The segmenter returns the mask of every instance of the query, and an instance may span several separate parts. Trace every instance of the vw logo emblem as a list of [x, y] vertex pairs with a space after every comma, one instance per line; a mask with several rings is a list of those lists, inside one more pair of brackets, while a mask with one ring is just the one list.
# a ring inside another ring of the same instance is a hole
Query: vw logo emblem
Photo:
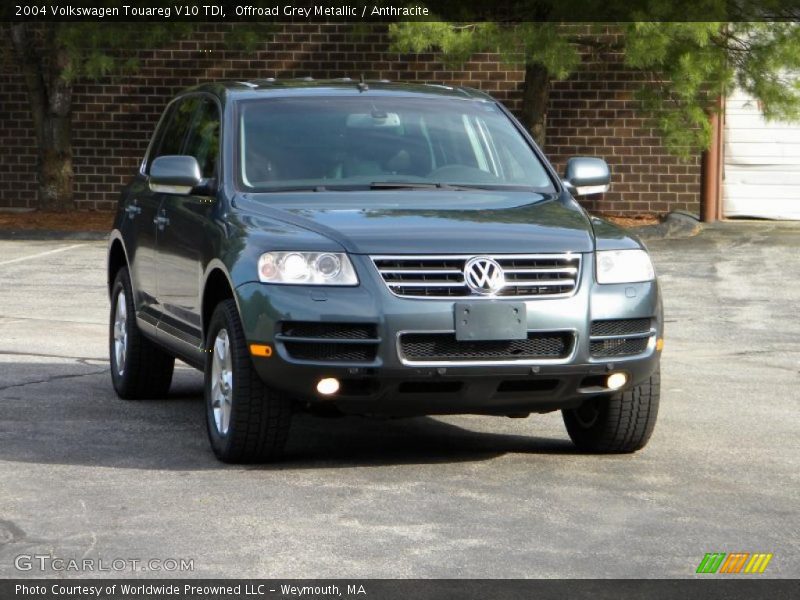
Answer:
[[464, 268], [464, 278], [466, 284], [473, 292], [484, 295], [494, 294], [500, 290], [505, 286], [505, 279], [502, 267], [493, 259], [486, 257], [474, 257], [467, 261]]

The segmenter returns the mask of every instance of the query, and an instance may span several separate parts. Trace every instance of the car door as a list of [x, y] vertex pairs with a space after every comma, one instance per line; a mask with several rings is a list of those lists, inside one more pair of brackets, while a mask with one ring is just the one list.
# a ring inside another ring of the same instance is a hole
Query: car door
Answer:
[[170, 153], [178, 144], [182, 145], [189, 123], [179, 117], [183, 100], [178, 100], [171, 103], [165, 111], [150, 144], [148, 154], [139, 174], [130, 185], [127, 195], [125, 211], [127, 217], [123, 229], [128, 250], [134, 293], [134, 299], [138, 318], [155, 327], [162, 313], [157, 290], [157, 229], [154, 220], [158, 215], [163, 195], [150, 190], [148, 180], [150, 165], [154, 159], [161, 155]]
[[164, 193], [161, 207], [159, 227], [158, 292], [163, 310], [159, 327], [166, 334], [198, 349], [202, 347], [201, 295], [204, 269], [212, 254], [212, 242], [219, 231], [212, 218], [216, 208], [215, 187], [220, 139], [220, 110], [216, 101], [212, 96], [202, 95], [194, 98], [196, 109], [181, 154], [190, 155], [197, 159], [205, 183], [188, 195]]

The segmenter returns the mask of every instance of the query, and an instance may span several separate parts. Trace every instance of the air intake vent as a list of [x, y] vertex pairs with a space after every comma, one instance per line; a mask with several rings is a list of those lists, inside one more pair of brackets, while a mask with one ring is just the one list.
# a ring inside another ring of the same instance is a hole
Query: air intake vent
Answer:
[[377, 333], [377, 326], [373, 324], [359, 324], [304, 322], [289, 321], [281, 323], [275, 340], [282, 343], [290, 358], [303, 361], [329, 363], [359, 363], [372, 362], [376, 359], [380, 340]]
[[593, 357], [598, 358], [630, 356], [640, 354], [647, 350], [649, 340], [654, 333], [651, 318], [641, 318], [639, 319], [611, 320], [593, 321], [591, 325], [590, 352]]
[[607, 320], [593, 321], [591, 327], [591, 336], [595, 337], [608, 336], [624, 335], [640, 333], [650, 333], [651, 323], [651, 318], [642, 318], [640, 319], [612, 320]]
[[441, 362], [478, 361], [482, 362], [563, 359], [571, 354], [574, 342], [574, 335], [569, 332], [530, 332], [525, 340], [477, 341], [458, 341], [454, 333], [444, 332], [438, 333], [410, 333], [402, 334], [399, 341], [401, 357], [408, 362], [420, 363]]
[[295, 322], [283, 322], [281, 329], [281, 335], [289, 337], [297, 337], [327, 339], [375, 339], [378, 338], [376, 325], [368, 324], [320, 323], [312, 322]]
[[597, 341], [593, 339], [590, 343], [590, 350], [593, 357], [607, 357], [626, 356], [640, 354], [646, 350], [648, 342], [648, 338], [640, 338], [630, 339], [625, 338], [621, 339], [613, 339]]

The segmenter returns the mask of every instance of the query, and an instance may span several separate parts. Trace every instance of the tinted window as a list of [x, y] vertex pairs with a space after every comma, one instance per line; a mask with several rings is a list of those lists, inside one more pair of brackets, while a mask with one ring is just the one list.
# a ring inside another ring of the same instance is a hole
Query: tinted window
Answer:
[[245, 187], [265, 190], [304, 185], [330, 188], [364, 185], [379, 182], [436, 183], [482, 187], [510, 186], [552, 191], [552, 184], [545, 169], [523, 137], [497, 105], [489, 101], [375, 96], [366, 94], [358, 97], [278, 98], [242, 102], [239, 113], [240, 180]]
[[203, 97], [200, 101], [198, 110], [195, 116], [183, 153], [189, 155], [194, 156], [197, 160], [204, 178], [210, 178], [215, 176], [219, 144], [220, 118], [216, 103], [211, 98]]
[[150, 163], [157, 157], [167, 155], [177, 155], [182, 153], [183, 144], [199, 102], [200, 98], [194, 97], [183, 100], [178, 100], [169, 108], [163, 132], [157, 141], [157, 147], [154, 147], [148, 162], [148, 172]]

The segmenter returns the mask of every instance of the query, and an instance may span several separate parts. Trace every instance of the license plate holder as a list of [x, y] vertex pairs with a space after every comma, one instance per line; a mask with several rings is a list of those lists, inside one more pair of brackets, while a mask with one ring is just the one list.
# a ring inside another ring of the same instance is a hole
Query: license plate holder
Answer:
[[522, 302], [459, 302], [454, 305], [455, 336], [457, 341], [521, 340], [527, 338], [527, 328], [526, 305]]

